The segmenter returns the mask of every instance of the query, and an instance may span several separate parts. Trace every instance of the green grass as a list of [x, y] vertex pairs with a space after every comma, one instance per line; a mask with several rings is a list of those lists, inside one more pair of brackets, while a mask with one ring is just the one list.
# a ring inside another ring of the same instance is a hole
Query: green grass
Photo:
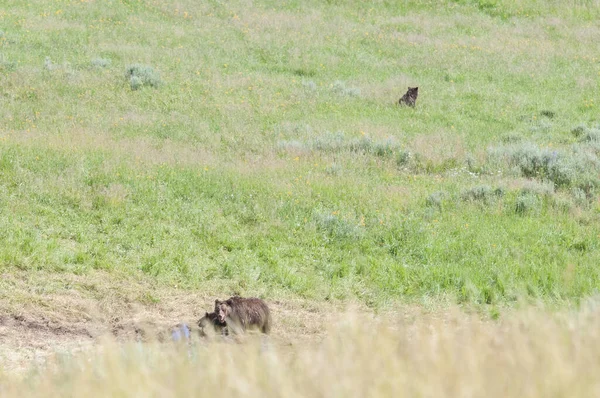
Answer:
[[[0, 272], [59, 272], [83, 274], [106, 271], [118, 279], [131, 274], [186, 289], [199, 289], [214, 280], [238, 292], [272, 298], [357, 299], [374, 306], [398, 301], [451, 300], [463, 303], [510, 305], [522, 297], [551, 302], [574, 302], [597, 292], [600, 282], [599, 212], [600, 148], [596, 143], [600, 81], [598, 2], [484, 1], [410, 2], [295, 1], [275, 2], [157, 1], [11, 1], [0, 14]], [[420, 86], [415, 110], [394, 105], [408, 86]]]

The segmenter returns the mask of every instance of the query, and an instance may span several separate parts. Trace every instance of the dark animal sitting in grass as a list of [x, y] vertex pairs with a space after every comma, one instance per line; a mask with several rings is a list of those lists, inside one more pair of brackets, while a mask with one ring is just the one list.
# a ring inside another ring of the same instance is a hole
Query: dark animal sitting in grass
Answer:
[[218, 300], [215, 301], [215, 312], [218, 317], [218, 321], [222, 323], [226, 323], [231, 332], [235, 334], [243, 334], [246, 330], [253, 329], [257, 329], [266, 334], [270, 333], [271, 325], [271, 318], [269, 309], [267, 305], [263, 300], [256, 298], [243, 298], [238, 296], [234, 296], [224, 301]]
[[197, 324], [200, 329], [200, 335], [204, 337], [209, 336], [216, 335], [220, 334], [225, 336], [228, 335], [227, 323], [219, 321], [218, 316], [215, 312], [210, 313], [206, 312], [204, 316], [198, 320]]
[[415, 88], [408, 87], [408, 91], [400, 98], [399, 103], [401, 105], [406, 105], [411, 107], [415, 106], [418, 95], [418, 87], [413, 87]]

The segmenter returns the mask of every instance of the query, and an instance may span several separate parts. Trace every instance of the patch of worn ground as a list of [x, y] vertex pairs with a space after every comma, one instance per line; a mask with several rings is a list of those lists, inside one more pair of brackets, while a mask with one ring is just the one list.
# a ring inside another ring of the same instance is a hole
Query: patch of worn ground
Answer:
[[85, 330], [73, 331], [66, 329], [65, 325], [54, 325], [42, 320], [27, 319], [19, 316], [5, 316], [0, 319], [0, 366], [4, 372], [23, 370], [29, 368], [34, 364], [41, 365], [52, 353], [73, 353], [91, 347], [94, 341]]
[[[144, 341], [170, 339], [170, 332], [176, 324], [185, 323], [193, 327], [198, 319], [213, 308], [215, 298], [225, 298], [231, 296], [229, 292], [223, 293], [218, 285], [208, 286], [201, 291], [191, 291], [157, 285], [146, 280], [129, 277], [116, 278], [101, 272], [83, 275], [22, 272], [12, 272], [0, 274], [0, 365], [6, 373], [30, 368], [32, 363], [41, 364], [53, 354], [70, 353], [91, 348], [108, 336], [119, 341]], [[267, 300], [273, 315], [272, 341], [283, 346], [319, 342], [324, 336], [328, 325], [337, 314], [348, 309], [348, 303], [319, 303], [292, 298], [281, 300]], [[397, 320], [412, 318], [417, 313], [416, 309], [405, 308], [394, 316]], [[365, 313], [367, 309], [351, 303], [354, 311]], [[201, 339], [195, 332], [192, 338]]]

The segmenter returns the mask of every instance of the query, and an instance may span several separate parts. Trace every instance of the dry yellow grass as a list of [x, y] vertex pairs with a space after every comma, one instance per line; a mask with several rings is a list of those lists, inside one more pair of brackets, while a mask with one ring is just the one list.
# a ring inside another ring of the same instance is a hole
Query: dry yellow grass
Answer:
[[446, 133], [437, 133], [439, 134], [424, 135], [416, 137], [412, 140], [410, 147], [414, 152], [423, 158], [424, 163], [428, 164], [432, 167], [439, 167], [446, 163], [460, 158], [464, 158], [466, 151], [463, 139], [459, 136]]
[[60, 397], [71, 396], [152, 397], [210, 396], [263, 397], [370, 397], [377, 396], [438, 397], [454, 396], [461, 397], [591, 397], [600, 395], [600, 382], [596, 375], [600, 369], [600, 314], [595, 304], [576, 313], [558, 314], [531, 311], [510, 315], [498, 322], [485, 321], [457, 312], [451, 315], [424, 315], [409, 321], [386, 322], [370, 317], [347, 315], [331, 325], [323, 341], [301, 344], [283, 343], [275, 336], [269, 340], [248, 338], [241, 344], [228, 342], [198, 343], [191, 346], [153, 343], [118, 345], [110, 341], [69, 358], [59, 358], [42, 369], [34, 369], [22, 376], [6, 375], [0, 378], [0, 396], [39, 396]]

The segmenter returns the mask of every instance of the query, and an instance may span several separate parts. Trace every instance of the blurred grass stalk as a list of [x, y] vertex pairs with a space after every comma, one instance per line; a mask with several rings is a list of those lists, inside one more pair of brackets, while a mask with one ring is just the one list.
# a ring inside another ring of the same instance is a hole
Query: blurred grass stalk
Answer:
[[460, 312], [442, 316], [425, 315], [398, 325], [348, 313], [332, 324], [325, 338], [313, 344], [279, 344], [274, 338], [270, 341], [248, 339], [242, 344], [219, 342], [192, 345], [144, 343], [122, 345], [108, 341], [89, 351], [70, 356], [58, 356], [43, 367], [34, 367], [20, 375], [0, 376], [0, 396], [171, 397], [195, 396], [278, 397], [367, 397], [382, 396], [433, 397], [457, 396], [464, 397], [591, 397], [600, 394], [600, 313], [595, 305], [587, 305], [576, 313], [558, 314], [532, 310], [512, 314], [498, 322], [484, 321]]

